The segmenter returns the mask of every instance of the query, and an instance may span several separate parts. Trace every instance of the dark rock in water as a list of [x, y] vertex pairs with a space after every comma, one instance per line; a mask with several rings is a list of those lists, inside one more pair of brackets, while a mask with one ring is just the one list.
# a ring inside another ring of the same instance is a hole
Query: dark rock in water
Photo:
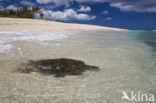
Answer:
[[23, 64], [19, 67], [19, 71], [26, 73], [33, 72], [39, 72], [47, 74], [55, 74], [57, 78], [58, 77], [62, 77], [66, 75], [81, 75], [84, 71], [89, 70], [99, 70], [99, 68], [95, 66], [86, 65], [84, 62], [71, 59], [61, 58], [59, 59], [53, 59], [43, 60], [33, 61], [29, 61], [29, 63], [27, 64]]

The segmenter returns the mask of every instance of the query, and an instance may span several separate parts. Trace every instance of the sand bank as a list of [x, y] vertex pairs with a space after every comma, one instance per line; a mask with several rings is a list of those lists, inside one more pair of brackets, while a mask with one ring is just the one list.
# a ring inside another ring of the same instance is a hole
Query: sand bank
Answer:
[[9, 18], [0, 18], [0, 31], [15, 31], [32, 30], [66, 30], [71, 29], [69, 30], [73, 30], [77, 29], [76, 30], [80, 29], [85, 30], [122, 30], [124, 29], [113, 28], [98, 26], [88, 25], [84, 24], [80, 24], [66, 23], [51, 21], [45, 20], [29, 19], [25, 19]]

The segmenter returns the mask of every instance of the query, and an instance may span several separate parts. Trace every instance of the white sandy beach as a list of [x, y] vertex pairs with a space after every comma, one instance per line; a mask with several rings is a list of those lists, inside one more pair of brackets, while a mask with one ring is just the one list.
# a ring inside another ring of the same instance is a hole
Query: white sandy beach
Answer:
[[80, 24], [64, 23], [52, 21], [43, 20], [31, 19], [23, 19], [7, 18], [0, 18], [0, 31], [16, 31], [31, 30], [31, 31], [38, 30], [66, 30], [70, 29], [75, 30], [81, 29], [86, 30], [123, 30], [121, 29], [113, 28], [98, 26], [89, 25], [81, 24]]

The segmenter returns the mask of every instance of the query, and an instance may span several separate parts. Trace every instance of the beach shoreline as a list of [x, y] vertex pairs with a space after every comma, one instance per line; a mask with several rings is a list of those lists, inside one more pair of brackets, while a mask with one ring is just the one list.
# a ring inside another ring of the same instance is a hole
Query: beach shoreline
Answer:
[[122, 31], [126, 29], [111, 28], [109, 27], [98, 26], [94, 25], [82, 24], [66, 23], [58, 22], [54, 21], [42, 20], [36, 19], [32, 19], [16, 18], [0, 18], [0, 32], [7, 31], [30, 31], [47, 30], [97, 30], [114, 31]]

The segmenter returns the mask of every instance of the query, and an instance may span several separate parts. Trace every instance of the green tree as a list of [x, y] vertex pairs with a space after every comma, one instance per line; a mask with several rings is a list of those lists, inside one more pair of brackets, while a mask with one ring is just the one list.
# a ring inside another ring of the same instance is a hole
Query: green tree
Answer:
[[40, 10], [40, 8], [38, 7], [32, 7], [33, 14], [34, 13], [38, 13]]
[[23, 6], [22, 9], [21, 7], [18, 13], [18, 16], [22, 18], [34, 18], [34, 15], [31, 9], [30, 10], [27, 6]]
[[34, 18], [35, 16], [35, 14], [39, 13], [41, 18], [43, 18], [43, 16], [44, 16], [42, 12], [41, 12], [39, 7], [34, 7], [30, 8], [26, 6], [21, 7], [20, 9], [14, 10], [0, 10], [0, 16], [5, 17], [13, 17], [28, 18]]
[[38, 13], [40, 14], [40, 18], [43, 19], [44, 14], [42, 13]]

